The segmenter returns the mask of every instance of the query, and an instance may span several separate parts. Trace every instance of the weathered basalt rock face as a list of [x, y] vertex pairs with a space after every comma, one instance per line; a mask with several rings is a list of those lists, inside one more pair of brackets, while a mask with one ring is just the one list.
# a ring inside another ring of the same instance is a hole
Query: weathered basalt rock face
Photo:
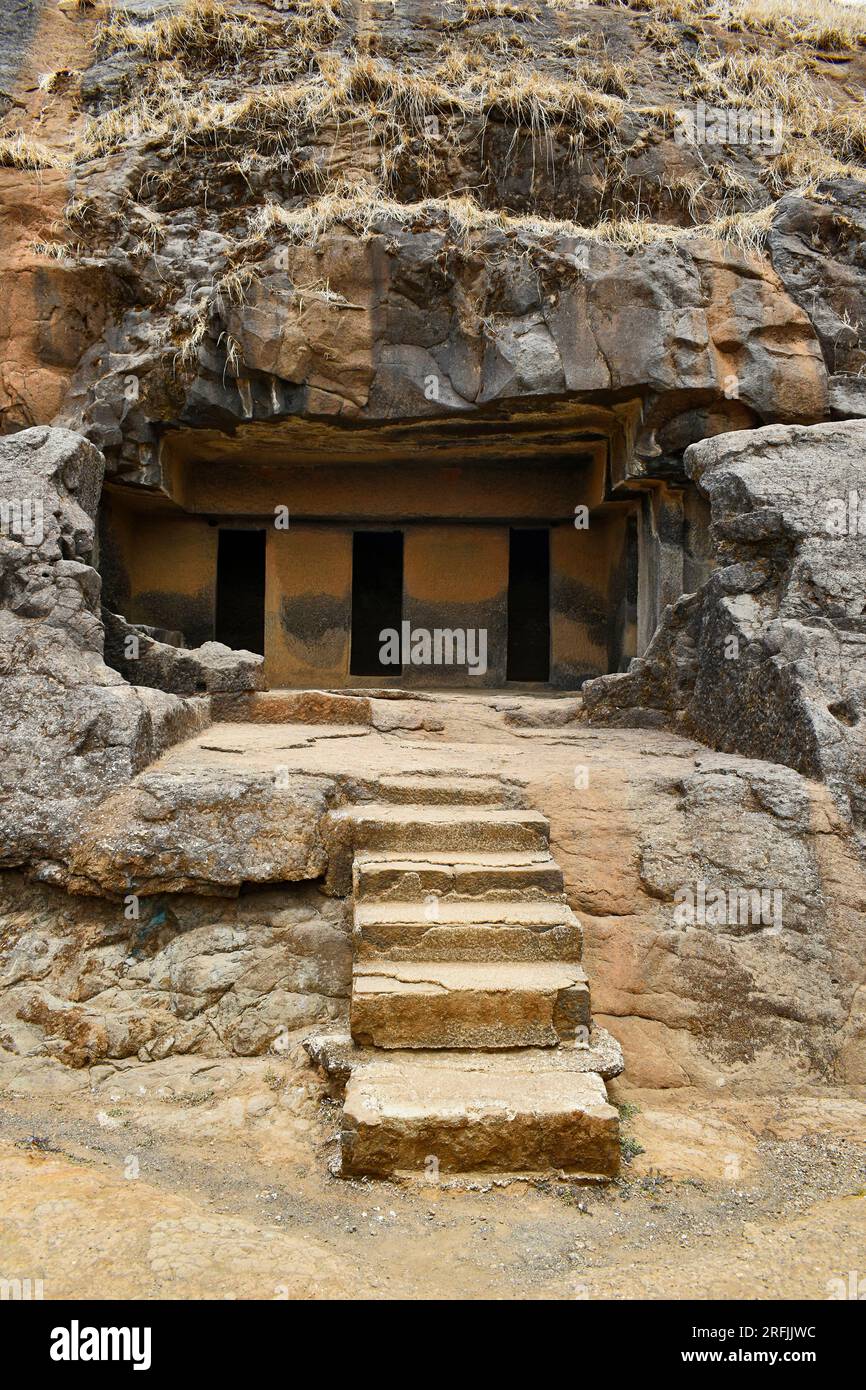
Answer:
[[[252, 303], [229, 310], [228, 326], [249, 366], [339, 399], [310, 409], [382, 419], [439, 415], [452, 410], [468, 411], [525, 396], [591, 395], [632, 391], [698, 393], [724, 399], [725, 378], [737, 368], [740, 404], [756, 418], [820, 418], [826, 411], [826, 375], [807, 315], [790, 301], [770, 270], [757, 271], [744, 257], [711, 245], [659, 245], [631, 254], [616, 246], [581, 244], [567, 235], [547, 239], [498, 231], [473, 234], [455, 248], [452, 231], [436, 225], [435, 210], [426, 229], [423, 211], [416, 230], [395, 227], [382, 218], [366, 250], [333, 234], [317, 250], [318, 271], [335, 291], [361, 297], [360, 307], [326, 303], [308, 311], [300, 325], [306, 353], [289, 361], [262, 351], [262, 305], [268, 305], [271, 338], [285, 354], [285, 324], [296, 317], [280, 295], [307, 271], [308, 251], [296, 250], [287, 276], [265, 273]], [[347, 331], [362, 353], [368, 370], [352, 391], [352, 376], [341, 372], [339, 384], [315, 371], [315, 356], [333, 359], [331, 345]], [[248, 417], [235, 386], [227, 392], [226, 409], [240, 420]]]
[[866, 1022], [862, 985], [866, 969], [866, 877], [856, 841], [827, 788], [788, 767], [710, 750], [658, 730], [585, 728], [574, 740], [574, 758], [590, 772], [588, 787], [576, 791], [566, 779], [532, 789], [551, 817], [553, 850], [565, 873], [568, 899], [583, 928], [583, 964], [591, 981], [595, 1017], [623, 1044], [627, 1076], [640, 1086], [724, 1085], [728, 1068], [743, 1069], [759, 1084], [776, 1085], [782, 1073], [859, 1084], [866, 1073]]
[[[662, 243], [631, 252], [602, 242], [580, 242], [572, 235], [489, 229], [460, 233], [434, 208], [419, 209], [415, 226], [405, 227], [385, 212], [374, 218], [363, 240], [336, 228], [322, 236], [314, 252], [303, 246], [282, 248], [282, 270], [268, 247], [239, 303], [215, 295], [201, 324], [205, 331], [191, 368], [177, 369], [176, 350], [135, 354], [135, 340], [105, 376], [71, 401], [66, 419], [96, 440], [130, 480], [160, 481], [155, 447], [160, 429], [194, 427], [229, 434], [242, 427], [251, 447], [289, 415], [370, 423], [427, 418], [431, 429], [453, 413], [489, 415], [537, 397], [606, 404], [641, 396], [647, 401], [639, 450], [649, 460], [711, 432], [775, 420], [819, 420], [829, 414], [827, 370], [812, 323], [769, 266], [713, 242]], [[128, 374], [139, 380], [139, 403], [130, 405], [121, 385]], [[299, 294], [298, 283], [327, 283], [328, 293]], [[150, 321], [129, 331], [154, 336], [156, 324]], [[115, 460], [122, 439], [131, 464]], [[89, 360], [78, 380], [94, 383]], [[154, 462], [142, 473], [142, 446]]]
[[134, 689], [103, 661], [103, 628], [99, 617], [100, 577], [91, 564], [95, 516], [103, 475], [103, 459], [93, 445], [67, 430], [35, 428], [0, 441], [0, 495], [4, 522], [0, 539], [0, 723], [3, 731], [0, 812], [0, 863], [7, 866], [35, 863], [43, 876], [62, 879], [68, 854], [79, 833], [81, 815], [151, 761], [164, 747], [202, 727], [209, 717], [205, 701], [184, 701], [162, 692]]
[[780, 762], [827, 782], [860, 829], [866, 814], [866, 523], [862, 500], [866, 495], [866, 423], [847, 422], [805, 428], [776, 426], [723, 436], [694, 446], [686, 453], [686, 468], [711, 502], [718, 568], [702, 588], [669, 608], [646, 654], [626, 674], [601, 678], [584, 686], [584, 699], [592, 722], [669, 724], [715, 747]]
[[[667, 787], [668, 811], [642, 832], [638, 868], [642, 888], [658, 903], [654, 938], [643, 923], [635, 928], [634, 952], [642, 965], [642, 999], [635, 1012], [657, 1018], [666, 1030], [685, 1029], [721, 1060], [752, 1063], [764, 1053], [788, 1048], [801, 1065], [823, 1076], [858, 1077], [863, 1067], [863, 1022], [857, 1002], [857, 984], [864, 968], [857, 911], [864, 885], [854, 855], [847, 857], [845, 829], [822, 794], [792, 770], [756, 761], [709, 754], [696, 758], [694, 771]], [[628, 968], [609, 977], [615, 989], [628, 986]], [[835, 874], [824, 857], [823, 839], [833, 846]], [[603, 949], [616, 955], [616, 945], [609, 936]]]
[[[23, 308], [7, 326], [12, 358], [38, 358], [0, 381], [5, 428], [51, 418], [81, 430], [104, 451], [110, 472], [151, 487], [164, 481], [159, 443], [167, 431], [205, 426], [229, 438], [240, 427], [283, 425], [291, 417], [385, 421], [513, 409], [523, 399], [633, 395], [644, 407], [640, 457], [669, 469], [687, 444], [711, 433], [775, 421], [811, 421], [863, 411], [863, 184], [852, 161], [862, 157], [854, 99], [864, 62], [854, 42], [832, 64], [810, 58], [817, 34], [792, 51], [782, 35], [744, 15], [732, 29], [710, 10], [681, 16], [616, 6], [460, 7], [448, 0], [393, 6], [215, 4], [191, 0], [157, 7], [124, 4], [78, 25], [84, 51], [50, 94], [70, 101], [76, 136], [44, 173], [57, 214], [69, 165], [68, 247], [42, 245], [31, 170], [5, 169], [16, 245], [16, 290]], [[760, 91], [785, 118], [779, 139], [697, 139], [693, 128], [696, 109], [749, 112]], [[3, 54], [13, 70], [22, 54]]]
[[836, 180], [821, 189], [817, 197], [791, 195], [780, 201], [766, 243], [772, 265], [791, 297], [807, 312], [815, 328], [830, 377], [830, 403], [832, 413], [841, 417], [866, 415], [863, 370], [866, 365], [866, 345], [861, 337], [866, 316], [866, 279], [863, 272], [862, 248], [866, 230], [866, 187], [861, 181], [850, 178]]
[[57, 889], [26, 883], [19, 874], [6, 874], [0, 883], [0, 1001], [0, 1045], [14, 1052], [49, 1054], [72, 1066], [88, 1066], [106, 1059], [135, 1057], [148, 1061], [175, 1053], [255, 1055], [266, 1051], [294, 1030], [316, 1022], [343, 1022], [347, 1013], [352, 954], [340, 904], [307, 887], [249, 895], [241, 900], [168, 895], [143, 901], [136, 915], [118, 901], [71, 899]]

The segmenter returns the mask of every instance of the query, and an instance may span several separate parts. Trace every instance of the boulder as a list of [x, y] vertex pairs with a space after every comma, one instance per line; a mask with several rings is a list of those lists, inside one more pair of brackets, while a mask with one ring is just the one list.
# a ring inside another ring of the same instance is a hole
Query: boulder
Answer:
[[220, 693], [237, 693], [259, 690], [264, 686], [264, 657], [246, 650], [235, 650], [215, 640], [190, 649], [158, 640], [146, 627], [130, 624], [122, 616], [103, 610], [106, 661], [132, 683], [157, 689], [181, 696]]
[[687, 470], [711, 503], [716, 568], [702, 588], [669, 606], [645, 654], [625, 673], [587, 682], [583, 694], [590, 722], [623, 724], [664, 723], [717, 748], [783, 764], [826, 782], [848, 817], [861, 830], [866, 822], [866, 420], [809, 426], [773, 426], [719, 436], [691, 447], [684, 456]]
[[209, 719], [206, 701], [161, 697], [131, 686], [103, 660], [103, 626], [99, 614], [101, 578], [90, 562], [94, 543], [94, 522], [104, 471], [104, 459], [94, 446], [69, 430], [37, 427], [0, 440], [0, 782], [0, 866], [30, 865], [43, 878], [62, 882], [70, 849], [78, 835], [82, 813], [124, 783], [172, 742], [202, 728]]
[[195, 760], [188, 769], [149, 769], [111, 795], [79, 824], [79, 834], [70, 856], [69, 888], [76, 892], [117, 894], [191, 891], [208, 893], [235, 892], [242, 883], [278, 883], [321, 876], [327, 861], [319, 828], [331, 786], [329, 779], [261, 771], [211, 769]]

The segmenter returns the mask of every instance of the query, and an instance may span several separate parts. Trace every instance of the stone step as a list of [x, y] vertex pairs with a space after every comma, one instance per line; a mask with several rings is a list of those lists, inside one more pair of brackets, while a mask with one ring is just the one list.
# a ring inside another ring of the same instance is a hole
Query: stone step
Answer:
[[456, 777], [406, 773], [383, 777], [377, 780], [376, 787], [378, 800], [392, 804], [461, 805], [469, 806], [478, 805], [512, 807], [519, 804], [520, 796], [517, 788], [490, 777]]
[[490, 902], [429, 894], [426, 900], [406, 901], [361, 901], [354, 906], [354, 941], [357, 959], [471, 961], [579, 961], [582, 941], [579, 923], [567, 904], [558, 900]]
[[323, 819], [322, 832], [330, 853], [327, 886], [330, 892], [345, 894], [350, 891], [352, 880], [352, 857], [357, 850], [399, 851], [416, 858], [429, 852], [471, 854], [482, 852], [545, 852], [548, 847], [549, 822], [541, 813], [530, 809], [426, 804], [386, 805], [376, 804], [338, 808], [327, 813]]
[[[555, 1048], [525, 1048], [488, 1052], [415, 1049], [411, 1051], [391, 1050], [386, 1055], [389, 1062], [410, 1061], [432, 1067], [470, 1071], [485, 1070], [495, 1058], [497, 1070], [530, 1076], [538, 1072], [562, 1071], [568, 1073], [594, 1071], [606, 1079], [611, 1079], [621, 1074], [624, 1064], [621, 1045], [606, 1029], [593, 1025], [586, 1039], [561, 1044]], [[305, 1039], [304, 1045], [313, 1063], [329, 1080], [334, 1098], [341, 1098], [350, 1077], [361, 1068], [382, 1063], [382, 1050], [356, 1046], [346, 1028], [328, 1032], [313, 1033]]]
[[351, 1033], [356, 1044], [392, 1049], [551, 1047], [590, 1028], [590, 997], [586, 976], [578, 965], [571, 963], [396, 961], [392, 960], [355, 961], [351, 1005]]
[[374, 804], [344, 808], [328, 813], [335, 822], [341, 819], [351, 829], [354, 848], [408, 850], [414, 854], [420, 850], [473, 852], [488, 850], [545, 850], [548, 844], [549, 822], [539, 811], [523, 808], [479, 807], [406, 804], [394, 806]]
[[485, 1054], [470, 1068], [431, 1066], [413, 1059], [384, 1060], [357, 1070], [348, 1082], [343, 1109], [341, 1140], [343, 1173], [385, 1176], [402, 1171], [423, 1171], [434, 1177], [440, 1172], [504, 1171], [545, 1173], [553, 1170], [594, 1177], [614, 1177], [619, 1167], [619, 1116], [608, 1102], [603, 1080], [595, 1073], [502, 1067], [496, 1054]]
[[214, 694], [211, 698], [211, 711], [214, 721], [277, 724], [289, 723], [312, 724], [369, 725], [373, 722], [369, 697], [361, 698], [319, 690], [286, 690], [276, 689], [271, 691]]
[[356, 901], [371, 899], [404, 900], [423, 898], [430, 893], [497, 899], [562, 898], [564, 888], [563, 871], [547, 851], [542, 852], [453, 854], [407, 857], [398, 853], [360, 852], [355, 856], [354, 893]]

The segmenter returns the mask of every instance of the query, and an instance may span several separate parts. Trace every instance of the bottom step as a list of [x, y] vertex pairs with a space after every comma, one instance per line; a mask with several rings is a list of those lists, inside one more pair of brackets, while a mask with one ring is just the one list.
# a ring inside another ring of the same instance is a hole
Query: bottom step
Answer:
[[554, 1170], [595, 1177], [615, 1177], [619, 1167], [619, 1115], [608, 1102], [603, 1080], [595, 1073], [499, 1067], [494, 1055], [476, 1069], [450, 1069], [409, 1061], [372, 1063], [358, 1069], [349, 1079], [344, 1102], [341, 1138], [343, 1174], [381, 1176], [408, 1170], [422, 1171], [432, 1178], [439, 1172], [547, 1172]]

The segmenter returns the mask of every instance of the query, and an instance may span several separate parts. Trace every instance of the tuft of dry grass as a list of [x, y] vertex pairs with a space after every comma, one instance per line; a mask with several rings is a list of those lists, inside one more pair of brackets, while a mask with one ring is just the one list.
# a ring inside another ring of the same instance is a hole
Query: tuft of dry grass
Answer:
[[694, 0], [591, 0], [591, 3], [605, 8], [628, 9], [639, 12], [649, 12], [661, 19], [670, 22], [691, 22], [704, 11], [704, 7]]
[[15, 168], [21, 170], [63, 169], [69, 167], [70, 160], [64, 155], [35, 140], [20, 129], [13, 136], [0, 138], [0, 167]]
[[180, 344], [174, 355], [174, 369], [186, 371], [191, 369], [197, 360], [200, 348], [208, 334], [210, 311], [209, 301], [205, 301], [195, 312], [187, 330], [182, 334]]
[[813, 144], [796, 141], [773, 160], [763, 175], [764, 184], [773, 197], [777, 197], [792, 189], [803, 195], [814, 194], [815, 187], [820, 180], [831, 178], [855, 178], [862, 182], [864, 178], [864, 167], [837, 159], [824, 149]]
[[223, 347], [226, 361], [223, 375], [224, 379], [227, 372], [231, 370], [233, 376], [238, 377], [244, 364], [243, 352], [240, 342], [226, 329], [219, 337], [218, 344]]
[[775, 209], [771, 203], [760, 209], [721, 216], [689, 230], [688, 235], [693, 238], [697, 237], [720, 241], [737, 249], [748, 259], [758, 259], [762, 256], [768, 234], [772, 225]]
[[843, 5], [834, 0], [740, 0], [735, 4], [731, 26], [755, 33], [767, 33], [788, 41], [800, 42], [824, 51], [845, 52], [866, 43], [866, 15], [860, 5]]
[[860, 5], [844, 5], [835, 0], [734, 0], [724, 5], [707, 0], [590, 0], [591, 4], [652, 14], [655, 19], [702, 28], [707, 25], [732, 31], [771, 35], [788, 42], [800, 43], [823, 51], [846, 52], [866, 43], [866, 17]]
[[279, 19], [267, 19], [229, 9], [219, 0], [187, 0], [182, 10], [169, 16], [158, 17], [145, 24], [133, 23], [114, 10], [97, 30], [95, 45], [100, 57], [127, 52], [143, 63], [172, 62], [192, 75], [208, 72], [231, 73], [243, 62], [270, 59], [271, 80], [290, 80], [309, 66], [314, 66], [320, 52], [340, 29], [339, 0], [295, 0], [279, 8]]
[[533, 5], [526, 3], [513, 3], [513, 0], [463, 0], [461, 13], [458, 23], [462, 25], [469, 25], [489, 21], [510, 20], [523, 23], [529, 23], [537, 21], [539, 17], [537, 9]]
[[184, 149], [188, 144], [229, 144], [245, 138], [258, 139], [271, 134], [273, 148], [285, 149], [290, 146], [309, 113], [309, 90], [303, 87], [255, 89], [237, 100], [207, 100], [198, 84], [189, 81], [176, 70], [168, 72], [163, 68], [159, 85], [141, 92], [131, 101], [92, 118], [85, 124], [78, 146], [79, 156], [85, 160], [137, 142], [164, 146], [170, 150]]
[[747, 200], [751, 197], [753, 189], [750, 180], [727, 160], [723, 159], [716, 162], [712, 170], [713, 175], [721, 189], [723, 205]]
[[662, 242], [678, 243], [706, 239], [720, 242], [749, 259], [760, 259], [772, 221], [774, 210], [772, 204], [758, 210], [728, 214], [690, 227], [682, 227], [656, 223], [641, 219], [611, 219], [601, 222], [597, 227], [578, 234], [593, 240], [610, 243], [631, 251]]
[[[824, 108], [819, 113], [815, 128], [815, 134], [824, 147], [829, 151], [832, 158], [837, 158], [848, 165], [847, 173], [855, 172], [850, 167], [851, 161], [866, 159], [866, 104], [862, 103], [855, 112], [845, 112]], [[864, 179], [864, 170], [862, 166], [856, 170], [856, 176]]]
[[72, 262], [75, 258], [75, 250], [64, 243], [56, 241], [37, 240], [28, 243], [28, 250], [34, 255], [61, 262]]
[[336, 225], [345, 225], [363, 239], [370, 237], [375, 224], [409, 226], [441, 224], [461, 239], [471, 232], [503, 227], [508, 223], [548, 226], [542, 219], [509, 219], [505, 213], [482, 210], [469, 196], [458, 196], [447, 199], [427, 199], [414, 203], [404, 203], [388, 197], [376, 187], [361, 188], [342, 183], [307, 204], [294, 208], [286, 208], [275, 202], [266, 202], [252, 215], [249, 228], [252, 241], [268, 241], [276, 229], [282, 240], [301, 245], [315, 246], [326, 232]]
[[468, 90], [473, 92], [481, 112], [486, 118], [498, 112], [520, 129], [530, 130], [534, 135], [549, 139], [552, 127], [561, 127], [581, 144], [586, 136], [613, 135], [622, 111], [621, 101], [596, 90], [580, 76], [564, 81], [551, 80], [528, 65], [515, 65], [508, 70], [469, 81]]
[[[702, 99], [728, 109], [770, 110], [777, 113], [784, 130], [785, 150], [777, 151], [765, 174], [765, 182], [777, 193], [797, 182], [793, 171], [802, 170], [810, 178], [838, 174], [844, 165], [845, 173], [853, 173], [852, 163], [866, 157], [866, 105], [863, 101], [843, 107], [828, 105], [807, 76], [814, 66], [813, 60], [793, 53], [769, 54], [747, 52], [719, 54], [703, 43], [694, 55], [681, 64], [692, 79], [688, 91], [689, 99]], [[862, 167], [856, 174], [864, 178]]]
[[251, 245], [269, 242], [276, 231], [281, 241], [314, 247], [328, 230], [337, 225], [345, 226], [362, 239], [370, 237], [377, 228], [388, 226], [415, 229], [426, 226], [439, 226], [456, 240], [464, 242], [473, 235], [497, 231], [511, 237], [544, 241], [565, 237], [582, 242], [612, 244], [631, 252], [659, 242], [681, 242], [699, 238], [717, 240], [753, 259], [761, 254], [773, 216], [773, 205], [754, 211], [729, 214], [692, 227], [671, 226], [640, 218], [609, 218], [588, 229], [566, 219], [552, 219], [483, 210], [470, 197], [432, 198], [409, 204], [387, 198], [375, 189], [338, 188], [303, 206], [291, 209], [270, 201], [257, 210], [250, 222]]
[[811, 66], [811, 61], [795, 54], [771, 55], [749, 52], [715, 54], [703, 44], [687, 64], [694, 76], [688, 96], [732, 108], [748, 106], [759, 108], [776, 109], [800, 118], [815, 105], [814, 89], [804, 79]]
[[132, 23], [117, 11], [112, 11], [95, 36], [96, 51], [101, 57], [129, 51], [145, 61], [179, 60], [206, 68], [220, 67], [227, 68], [248, 56], [265, 52], [274, 42], [276, 29], [272, 23], [253, 17], [243, 17], [228, 9], [217, 0], [188, 0], [181, 11], [143, 25]]
[[46, 72], [40, 74], [37, 80], [37, 87], [40, 92], [47, 94], [53, 94], [63, 91], [80, 78], [81, 72], [77, 69], [64, 68]]
[[253, 265], [247, 263], [228, 269], [214, 285], [210, 302], [220, 312], [224, 312], [229, 305], [239, 305], [245, 302], [248, 290], [258, 278], [258, 273]]

